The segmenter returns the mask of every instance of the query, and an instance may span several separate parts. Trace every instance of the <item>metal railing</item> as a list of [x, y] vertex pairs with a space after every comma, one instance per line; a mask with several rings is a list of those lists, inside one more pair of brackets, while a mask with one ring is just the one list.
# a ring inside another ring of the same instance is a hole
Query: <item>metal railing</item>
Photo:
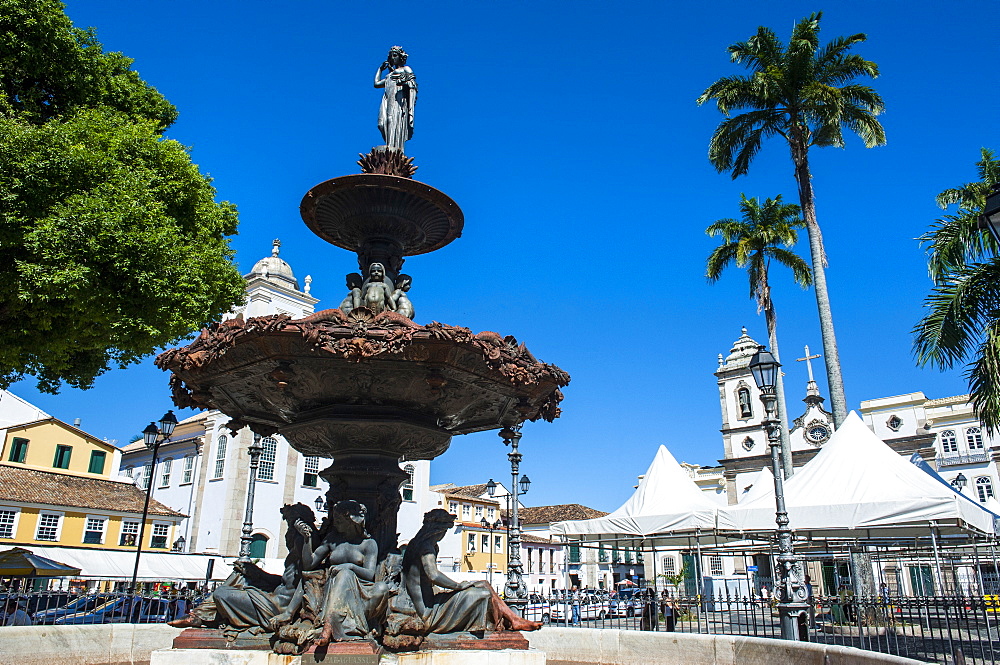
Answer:
[[[13, 613], [15, 609], [23, 611], [30, 619], [32, 625], [80, 625], [114, 623], [161, 623], [185, 616], [192, 607], [204, 598], [206, 594], [186, 591], [180, 592], [148, 593], [104, 592], [36, 591], [16, 592], [0, 592], [0, 631], [6, 623], [7, 612]], [[23, 621], [23, 614], [17, 620]]]
[[[995, 665], [1000, 658], [1000, 596], [871, 597], [863, 598], [847, 595], [838, 597], [816, 597], [811, 600], [809, 616], [800, 623], [800, 638], [813, 642], [849, 646], [931, 662]], [[545, 598], [535, 595], [527, 610], [529, 618], [560, 626], [685, 632], [779, 638], [780, 630], [776, 601], [755, 596], [680, 596], [667, 603], [662, 596], [655, 600], [637, 595], [633, 600], [619, 600], [598, 596], [584, 596], [574, 610], [574, 601], [558, 596]]]

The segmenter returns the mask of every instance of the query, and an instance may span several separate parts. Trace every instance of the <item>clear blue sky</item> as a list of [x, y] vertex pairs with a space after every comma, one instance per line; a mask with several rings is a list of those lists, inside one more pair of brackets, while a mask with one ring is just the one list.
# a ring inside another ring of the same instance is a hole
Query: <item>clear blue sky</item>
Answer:
[[[923, 253], [915, 240], [940, 213], [932, 201], [938, 190], [972, 180], [980, 146], [997, 148], [997, 36], [1000, 8], [996, 2], [747, 2], [322, 2], [70, 0], [67, 11], [78, 26], [95, 26], [104, 45], [134, 58], [136, 70], [180, 108], [180, 120], [169, 132], [214, 179], [220, 196], [239, 205], [241, 234], [232, 240], [245, 273], [278, 236], [298, 278], [311, 274], [322, 307], [335, 307], [343, 296], [343, 275], [356, 269], [355, 256], [326, 244], [307, 231], [298, 214], [298, 202], [311, 185], [355, 171], [356, 154], [382, 142], [375, 126], [380, 95], [370, 82], [391, 44], [404, 45], [420, 86], [414, 139], [406, 147], [420, 167], [417, 177], [449, 194], [466, 212], [465, 236], [441, 251], [406, 260], [419, 323], [433, 320], [516, 335], [539, 357], [571, 372], [562, 419], [525, 427], [523, 470], [533, 481], [528, 504], [576, 502], [611, 511], [626, 499], [661, 442], [680, 460], [712, 465], [722, 455], [715, 365], [745, 324], [758, 341], [767, 336], [739, 271], [710, 287], [703, 278], [705, 258], [717, 242], [703, 233], [713, 220], [737, 215], [739, 194], [797, 199], [786, 149], [779, 142], [766, 145], [750, 176], [733, 181], [708, 165], [707, 142], [721, 114], [693, 101], [711, 81], [743, 70], [729, 63], [726, 47], [768, 24], [785, 40], [795, 20], [823, 8], [823, 39], [865, 31], [870, 40], [855, 50], [880, 65], [888, 146], [867, 151], [855, 138], [845, 150], [817, 150], [812, 157], [818, 209], [830, 262], [828, 276], [849, 402], [921, 390], [933, 398], [966, 392], [961, 373], [917, 369], [912, 361], [910, 332], [929, 286]], [[166, 376], [147, 363], [102, 376], [94, 389], [44, 397], [23, 381], [12, 389], [65, 421], [79, 416], [88, 432], [123, 442], [170, 406]], [[821, 349], [814, 299], [777, 270], [772, 274], [791, 416], [804, 393], [803, 345]], [[458, 438], [434, 466], [433, 481], [466, 484], [510, 478], [504, 448], [494, 432]]]

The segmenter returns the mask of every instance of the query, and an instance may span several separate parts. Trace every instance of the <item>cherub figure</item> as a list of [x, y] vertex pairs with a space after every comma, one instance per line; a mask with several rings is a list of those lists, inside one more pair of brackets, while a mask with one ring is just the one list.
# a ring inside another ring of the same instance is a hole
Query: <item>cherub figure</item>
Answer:
[[369, 274], [362, 286], [362, 305], [377, 313], [388, 310], [395, 310], [395, 303], [393, 296], [395, 289], [391, 279], [386, 276], [384, 266], [380, 263], [372, 263], [369, 268]]
[[413, 306], [411, 302], [408, 298], [407, 293], [412, 285], [412, 277], [405, 274], [399, 274], [397, 281], [397, 287], [393, 293], [393, 297], [396, 312], [405, 317], [413, 320], [415, 315]]
[[349, 290], [349, 292], [340, 305], [339, 308], [345, 315], [362, 305], [362, 300], [361, 289], [363, 282], [362, 276], [358, 273], [350, 273], [346, 275], [346, 285]]

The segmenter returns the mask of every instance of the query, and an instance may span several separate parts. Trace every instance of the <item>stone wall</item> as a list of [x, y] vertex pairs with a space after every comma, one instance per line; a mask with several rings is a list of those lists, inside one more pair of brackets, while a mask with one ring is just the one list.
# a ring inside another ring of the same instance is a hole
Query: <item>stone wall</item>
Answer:
[[6, 627], [0, 627], [0, 663], [25, 665], [148, 665], [152, 650], [171, 647], [173, 638], [182, 631], [162, 624], [109, 624], [103, 625]]

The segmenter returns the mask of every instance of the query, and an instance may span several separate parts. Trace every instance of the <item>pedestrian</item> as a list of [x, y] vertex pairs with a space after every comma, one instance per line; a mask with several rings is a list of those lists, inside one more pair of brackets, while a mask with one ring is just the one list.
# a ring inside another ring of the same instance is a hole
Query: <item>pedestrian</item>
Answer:
[[571, 592], [571, 597], [572, 617], [571, 621], [572, 625], [580, 625], [580, 616], [581, 594], [577, 587], [573, 585]]
[[665, 630], [672, 633], [675, 629], [677, 616], [679, 608], [675, 601], [673, 600], [668, 591], [664, 591], [663, 598], [661, 604], [661, 611], [664, 617]]
[[805, 575], [804, 579], [808, 606], [809, 628], [817, 628], [816, 617], [816, 608], [815, 604], [813, 586], [811, 583], [811, 578], [809, 575]]
[[14, 598], [8, 598], [5, 604], [3, 612], [0, 612], [0, 626], [32, 626], [33, 624], [31, 617], [24, 609], [23, 601], [19, 602]]

